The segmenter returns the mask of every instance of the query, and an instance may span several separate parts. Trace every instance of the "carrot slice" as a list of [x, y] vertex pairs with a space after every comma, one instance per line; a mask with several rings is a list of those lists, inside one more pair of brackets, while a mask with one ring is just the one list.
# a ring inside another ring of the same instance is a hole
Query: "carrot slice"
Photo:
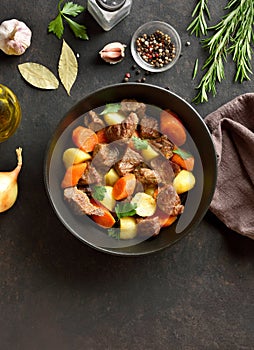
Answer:
[[172, 224], [174, 223], [177, 218], [177, 216], [169, 216], [162, 225], [162, 227], [167, 227], [171, 225]]
[[177, 218], [177, 216], [169, 216], [165, 213], [159, 209], [157, 208], [156, 212], [154, 213], [152, 217], [157, 217], [159, 220], [161, 228], [162, 227], [167, 227], [171, 225]]
[[91, 202], [93, 205], [102, 209], [104, 214], [101, 216], [95, 215], [91, 215], [92, 220], [102, 227], [107, 228], [111, 228], [115, 223], [115, 219], [109, 210], [102, 205], [101, 205], [97, 202], [95, 200], [91, 199]]
[[98, 143], [106, 143], [108, 142], [106, 134], [106, 129], [104, 128], [102, 129], [101, 129], [96, 132], [98, 140]]
[[62, 188], [72, 187], [77, 185], [79, 180], [84, 172], [87, 166], [87, 163], [83, 162], [85, 163], [74, 164], [67, 168], [63, 179], [61, 185]]
[[136, 184], [136, 178], [134, 174], [130, 173], [124, 176], [119, 178], [115, 183], [113, 187], [112, 196], [113, 194], [114, 199], [119, 200], [125, 199], [126, 198], [132, 194], [134, 192]]
[[92, 152], [95, 146], [98, 142], [98, 138], [96, 133], [92, 130], [88, 128], [82, 126], [78, 126], [73, 130], [72, 135], [72, 139], [75, 145], [82, 150], [86, 152]]
[[183, 158], [178, 154], [174, 153], [170, 160], [173, 162], [177, 164], [183, 169], [187, 170], [192, 171], [194, 167], [194, 157], [190, 155], [188, 158]]
[[153, 197], [156, 199], [157, 199], [158, 193], [158, 189], [157, 187], [154, 191]]
[[160, 128], [162, 133], [167, 135], [171, 141], [177, 145], [178, 146], [183, 145], [186, 141], [186, 137], [187, 137], [185, 129], [182, 123], [178, 117], [175, 113], [167, 109], [168, 110], [163, 110], [160, 115]]

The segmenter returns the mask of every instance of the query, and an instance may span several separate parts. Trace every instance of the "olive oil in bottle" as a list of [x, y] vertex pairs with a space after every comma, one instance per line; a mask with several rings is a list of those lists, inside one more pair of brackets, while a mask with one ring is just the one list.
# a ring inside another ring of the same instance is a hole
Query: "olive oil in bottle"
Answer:
[[0, 85], [0, 142], [6, 141], [11, 135], [15, 132], [19, 125], [21, 120], [21, 108], [18, 100], [16, 96], [11, 89], [1, 84]]

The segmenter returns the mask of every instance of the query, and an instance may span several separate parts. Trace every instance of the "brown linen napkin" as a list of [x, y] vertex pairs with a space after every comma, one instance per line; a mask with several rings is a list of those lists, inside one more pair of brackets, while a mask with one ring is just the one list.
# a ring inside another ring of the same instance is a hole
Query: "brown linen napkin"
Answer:
[[211, 133], [217, 155], [218, 165], [218, 175], [216, 189], [209, 209], [229, 228], [254, 240], [254, 93], [247, 93], [239, 96], [221, 107], [206, 117], [205, 121]]

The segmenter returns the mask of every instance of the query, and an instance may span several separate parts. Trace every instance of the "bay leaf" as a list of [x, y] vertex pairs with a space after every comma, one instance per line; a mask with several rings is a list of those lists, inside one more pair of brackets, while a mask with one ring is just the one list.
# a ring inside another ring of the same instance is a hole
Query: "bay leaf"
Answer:
[[78, 63], [76, 57], [74, 53], [68, 44], [63, 39], [62, 49], [59, 60], [58, 71], [60, 79], [64, 87], [68, 94], [69, 95], [70, 95], [70, 91], [77, 77], [78, 71]]
[[40, 64], [32, 62], [27, 62], [25, 63], [17, 65], [20, 72], [20, 73], [25, 80], [32, 85], [38, 88], [45, 89], [57, 89], [59, 85], [59, 81], [58, 80], [52, 72], [46, 67]]

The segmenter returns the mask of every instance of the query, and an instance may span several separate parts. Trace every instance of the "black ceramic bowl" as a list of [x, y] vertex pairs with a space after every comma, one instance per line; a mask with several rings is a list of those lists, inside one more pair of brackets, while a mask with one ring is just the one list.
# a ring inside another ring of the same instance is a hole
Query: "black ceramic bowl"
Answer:
[[[183, 99], [166, 89], [146, 84], [134, 83], [127, 83], [105, 87], [90, 94], [75, 105], [61, 120], [53, 134], [47, 150], [45, 162], [45, 185], [51, 203], [58, 217], [69, 231], [83, 242], [98, 250], [116, 255], [129, 256], [143, 255], [159, 251], [170, 246], [182, 238], [199, 224], [209, 207], [215, 189], [217, 172], [215, 151], [209, 131], [200, 115]], [[63, 191], [60, 186], [64, 172], [62, 158], [63, 153], [70, 143], [72, 130], [83, 115], [90, 110], [109, 103], [118, 103], [125, 98], [134, 99], [147, 104], [157, 106], [163, 109], [170, 109], [178, 114], [188, 133], [188, 147], [195, 157], [195, 166], [193, 172], [196, 179], [195, 187], [186, 195], [184, 213], [170, 226], [161, 230], [160, 235], [144, 240], [117, 240], [108, 235], [87, 216], [80, 217], [74, 214], [63, 198]]]

